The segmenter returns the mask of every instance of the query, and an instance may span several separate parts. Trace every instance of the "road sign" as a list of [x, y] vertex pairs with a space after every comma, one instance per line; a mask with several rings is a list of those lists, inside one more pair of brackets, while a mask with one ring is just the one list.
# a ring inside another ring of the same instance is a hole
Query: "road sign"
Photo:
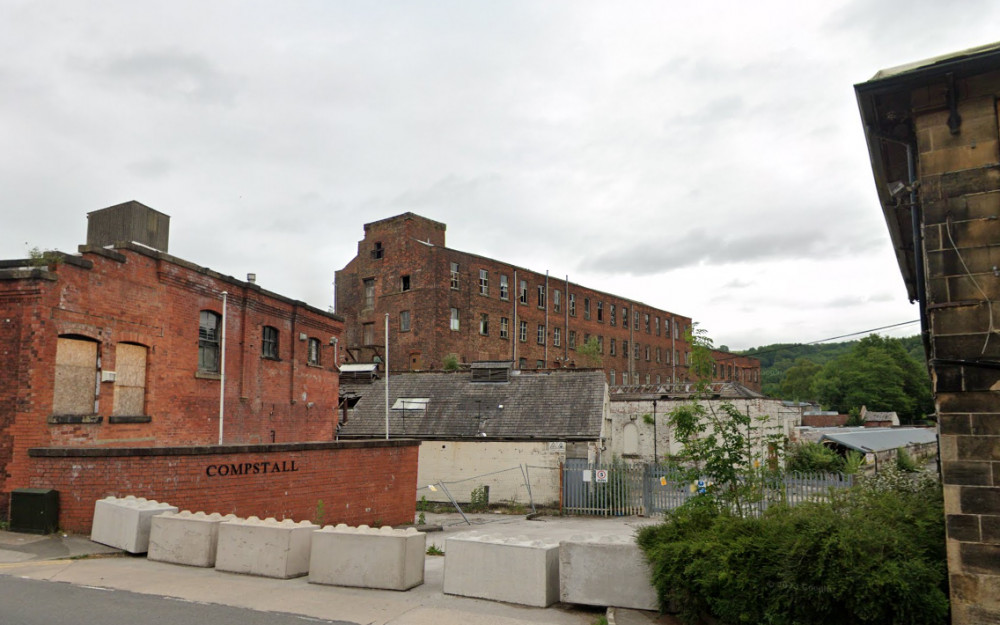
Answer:
[[608, 483], [608, 471], [600, 469], [595, 471], [595, 481], [599, 483]]

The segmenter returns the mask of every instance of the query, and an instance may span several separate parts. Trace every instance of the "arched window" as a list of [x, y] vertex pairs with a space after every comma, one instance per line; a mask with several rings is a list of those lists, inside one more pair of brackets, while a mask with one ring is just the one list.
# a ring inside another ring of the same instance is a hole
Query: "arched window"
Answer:
[[202, 310], [200, 314], [199, 337], [198, 371], [212, 373], [220, 373], [221, 315], [209, 310]]
[[623, 434], [623, 455], [639, 455], [639, 435], [637, 426], [633, 423], [628, 423], [624, 425]]

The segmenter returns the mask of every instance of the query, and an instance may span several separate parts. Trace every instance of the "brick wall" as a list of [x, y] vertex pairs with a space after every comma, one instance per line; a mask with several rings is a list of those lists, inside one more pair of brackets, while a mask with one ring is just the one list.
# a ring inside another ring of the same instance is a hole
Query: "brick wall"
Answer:
[[850, 415], [804, 415], [802, 417], [802, 425], [813, 427], [838, 427], [846, 425]]
[[[0, 348], [4, 365], [0, 370], [0, 518], [5, 518], [9, 490], [25, 486], [33, 474], [26, 449], [40, 447], [115, 447], [203, 445], [218, 443], [221, 375], [199, 372], [199, 314], [203, 309], [222, 314], [222, 292], [226, 292], [225, 444], [256, 444], [334, 440], [339, 377], [335, 361], [336, 342], [344, 325], [339, 317], [162, 253], [126, 243], [112, 250], [82, 247], [81, 254], [46, 268], [0, 268]], [[94, 341], [100, 361], [94, 376], [108, 374], [96, 387], [96, 407], [92, 415], [54, 415], [55, 364], [58, 339], [66, 336]], [[115, 415], [116, 384], [108, 377], [117, 370], [116, 348], [122, 344], [140, 345], [147, 351], [142, 414]], [[278, 329], [278, 358], [264, 358], [261, 351], [264, 325]], [[308, 339], [318, 340], [319, 363], [308, 362]]]
[[[358, 441], [352, 442], [225, 447], [81, 449], [43, 448], [31, 450], [24, 487], [60, 490], [60, 529], [87, 534], [90, 530], [95, 501], [109, 495], [120, 497], [131, 495], [167, 502], [182, 509], [248, 516], [317, 520], [330, 523], [399, 525], [413, 522], [417, 481], [418, 441]], [[324, 518], [316, 518], [320, 500]], [[239, 466], [244, 474], [235, 475], [233, 465]]]
[[[337, 312], [345, 317], [345, 343], [351, 360], [369, 363], [374, 355], [385, 358], [385, 314], [389, 313], [390, 339], [389, 366], [394, 370], [441, 370], [445, 357], [454, 353], [463, 363], [485, 360], [523, 360], [525, 368], [534, 369], [540, 361], [543, 367], [588, 366], [569, 345], [569, 333], [574, 332], [576, 345], [582, 345], [588, 336], [600, 337], [604, 348], [600, 364], [613, 384], [622, 384], [622, 373], [628, 373], [628, 384], [663, 383], [688, 380], [686, 357], [690, 349], [684, 338], [692, 319], [637, 302], [496, 260], [444, 247], [445, 225], [410, 213], [365, 225], [365, 239], [359, 242], [358, 255], [336, 274]], [[741, 368], [741, 383], [759, 391], [759, 361], [742, 357], [731, 362]], [[364, 280], [374, 280], [374, 306], [365, 307]], [[404, 332], [399, 325], [402, 311], [409, 311], [412, 328]], [[451, 288], [451, 263], [459, 264], [458, 288]], [[459, 330], [450, 330], [451, 308], [459, 310]], [[519, 303], [520, 280], [527, 282], [527, 304]], [[487, 271], [488, 293], [480, 292], [480, 270]], [[480, 334], [480, 315], [488, 314], [488, 335]], [[519, 341], [519, 322], [527, 323], [527, 341]], [[501, 276], [508, 278], [507, 299], [501, 299]], [[370, 324], [373, 345], [365, 344], [364, 325]], [[538, 289], [546, 286], [545, 306], [539, 306]], [[501, 318], [507, 318], [507, 337], [500, 336]], [[376, 243], [381, 244], [381, 258], [371, 256]], [[569, 295], [575, 298], [576, 314], [570, 314]], [[539, 325], [545, 327], [542, 345], [537, 340]], [[409, 290], [403, 291], [403, 276], [409, 279]], [[560, 330], [560, 345], [555, 345], [555, 329]], [[561, 295], [558, 310], [555, 304], [555, 291]], [[628, 323], [622, 317], [623, 308], [628, 310]]]

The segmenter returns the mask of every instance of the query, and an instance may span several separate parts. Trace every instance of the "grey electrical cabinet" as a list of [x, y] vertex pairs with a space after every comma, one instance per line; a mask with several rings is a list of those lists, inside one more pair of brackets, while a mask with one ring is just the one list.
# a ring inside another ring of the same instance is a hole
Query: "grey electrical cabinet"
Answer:
[[14, 489], [11, 494], [10, 507], [10, 530], [16, 532], [46, 534], [55, 532], [58, 528], [59, 506], [59, 494], [57, 490], [36, 488]]

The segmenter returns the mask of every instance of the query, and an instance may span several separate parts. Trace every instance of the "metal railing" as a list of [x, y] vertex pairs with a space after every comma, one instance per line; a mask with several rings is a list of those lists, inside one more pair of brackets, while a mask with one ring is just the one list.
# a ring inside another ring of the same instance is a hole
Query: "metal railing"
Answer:
[[[708, 487], [705, 483], [684, 478], [674, 468], [661, 465], [617, 462], [600, 465], [569, 459], [563, 467], [562, 513], [601, 516], [644, 515], [649, 516], [676, 508]], [[854, 484], [853, 475], [789, 473], [776, 478], [763, 480], [750, 507], [752, 514], [758, 514], [772, 505], [780, 503], [791, 505], [828, 498], [831, 491], [850, 487]]]

